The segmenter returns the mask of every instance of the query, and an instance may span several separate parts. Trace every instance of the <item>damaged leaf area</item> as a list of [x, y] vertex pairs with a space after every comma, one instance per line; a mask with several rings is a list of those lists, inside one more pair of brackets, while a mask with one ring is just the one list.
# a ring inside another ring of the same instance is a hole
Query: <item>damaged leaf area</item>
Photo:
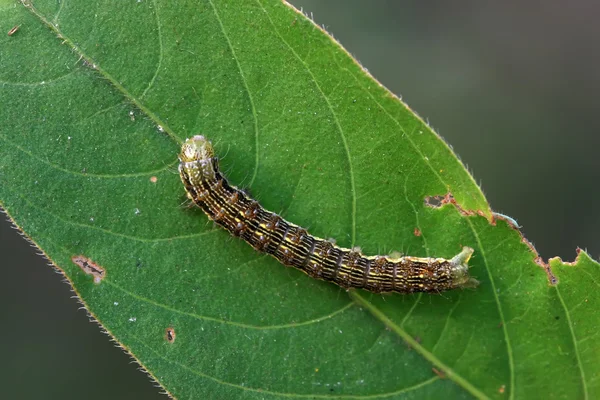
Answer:
[[72, 261], [81, 268], [83, 272], [87, 274], [92, 275], [95, 283], [100, 283], [105, 276], [105, 271], [102, 267], [85, 257], [85, 256], [80, 255], [72, 257]]
[[[92, 316], [174, 397], [267, 399], [298, 398], [511, 398], [548, 397], [591, 398], [600, 396], [600, 338], [597, 334], [600, 272], [598, 263], [581, 250], [573, 264], [552, 258], [547, 265], [523, 237], [514, 221], [493, 213], [479, 188], [446, 143], [405, 105], [372, 78], [320, 28], [286, 4], [275, 0], [87, 3], [7, 0], [0, 2], [0, 12], [7, 31], [20, 27], [11, 35], [0, 35], [0, 195], [0, 203], [8, 215], [66, 276]], [[360, 246], [366, 255], [399, 251], [415, 257], [453, 257], [464, 245], [474, 249], [470, 272], [481, 283], [477, 288], [449, 291], [443, 294], [379, 295], [358, 290], [348, 291], [285, 267], [214, 227], [200, 210], [188, 206], [176, 171], [178, 149], [185, 138], [202, 133], [210, 136], [232, 183], [247, 188], [269, 209], [281, 211], [285, 218], [345, 247]]]

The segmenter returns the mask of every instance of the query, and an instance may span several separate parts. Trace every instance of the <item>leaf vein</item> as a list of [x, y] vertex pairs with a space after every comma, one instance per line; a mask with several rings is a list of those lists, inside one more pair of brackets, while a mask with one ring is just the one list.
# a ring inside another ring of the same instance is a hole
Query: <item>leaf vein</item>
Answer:
[[510, 376], [510, 393], [509, 398], [514, 400], [515, 388], [515, 371], [513, 351], [508, 332], [507, 322], [503, 310], [498, 294], [490, 267], [486, 255], [483, 244], [479, 235], [472, 222], [471, 218], [466, 218], [467, 223], [468, 222], [478, 244], [479, 251], [488, 275], [491, 288], [501, 322], [507, 350], [509, 372]]
[[315, 324], [332, 318], [354, 306], [354, 302], [350, 302], [346, 305], [332, 312], [313, 319], [297, 322], [275, 325], [255, 325], [239, 322], [226, 320], [202, 315], [191, 312], [183, 311], [161, 303], [129, 291], [118, 284], [106, 278], [102, 281], [108, 284], [137, 300], [174, 313], [191, 317], [198, 320], [208, 321], [237, 327], [246, 329], [264, 331], [269, 330], [290, 329]]
[[587, 384], [585, 376], [585, 372], [581, 358], [581, 355], [578, 346], [578, 342], [575, 331], [573, 321], [572, 323], [571, 314], [560, 292], [558, 285], [555, 285], [554, 288], [556, 291], [557, 296], [564, 310], [570, 332], [574, 350], [577, 363], [581, 379], [581, 383], [584, 395], [583, 398], [587, 400], [589, 396]]
[[197, 370], [179, 362], [174, 361], [165, 357], [150, 346], [146, 344], [140, 339], [134, 335], [131, 335], [139, 344], [145, 347], [157, 357], [170, 364], [173, 364], [193, 374], [202, 378], [208, 379], [218, 384], [239, 389], [244, 391], [293, 398], [322, 399], [372, 399], [389, 397], [412, 392], [432, 384], [440, 379], [437, 375], [411, 386], [392, 392], [369, 395], [343, 395], [329, 394], [325, 395], [317, 394], [303, 394], [297, 393], [281, 392], [265, 389], [248, 387], [222, 380]]
[[[30, 206], [42, 210], [45, 214], [58, 220], [66, 224], [86, 229], [96, 230], [113, 236], [140, 242], [145, 243], [154, 243], [168, 241], [187, 239], [195, 238], [223, 231], [220, 229], [213, 229], [206, 231], [192, 234], [161, 238], [143, 238], [139, 237], [116, 232], [103, 228], [66, 219], [58, 215], [31, 202], [21, 194], [13, 192], [17, 196]], [[11, 188], [7, 190], [12, 192]]]
[[74, 74], [75, 70], [70, 71], [57, 77], [53, 78], [49, 80], [45, 80], [37, 82], [20, 82], [0, 81], [0, 85], [6, 86], [21, 87], [45, 87], [58, 82]]
[[35, 16], [55, 34], [62, 42], [70, 47], [73, 52], [85, 60], [87, 64], [92, 65], [95, 70], [113, 85], [115, 89], [121, 93], [126, 98], [138, 107], [143, 112], [172, 139], [178, 144], [182, 144], [182, 139], [177, 136], [170, 127], [148, 108], [143, 105], [141, 101], [130, 93], [122, 84], [99, 65], [95, 61], [92, 57], [88, 56], [75, 42], [68, 37], [64, 35], [60, 29], [52, 23], [42, 14], [35, 7], [29, 0], [21, 0], [21, 4]]
[[0, 139], [11, 145], [35, 160], [35, 162], [40, 162], [54, 169], [71, 175], [88, 178], [118, 179], [123, 178], [127, 178], [142, 177], [157, 174], [169, 169], [178, 163], [180, 161], [176, 160], [158, 169], [132, 173], [112, 174], [96, 174], [92, 173], [75, 171], [59, 166], [49, 161], [39, 157], [37, 157], [31, 152], [26, 150], [19, 145], [12, 142], [4, 134], [0, 134]]
[[353, 298], [361, 305], [371, 312], [377, 318], [405, 341], [409, 345], [423, 356], [427, 360], [444, 372], [449, 379], [451, 379], [475, 397], [481, 399], [489, 398], [480, 390], [444, 363], [432, 353], [426, 349], [405, 330], [399, 325], [395, 323], [390, 319], [380, 310], [368, 301], [356, 291], [352, 291], [348, 294]]
[[253, 173], [249, 185], [250, 187], [255, 180], [258, 172], [259, 164], [259, 140], [258, 117], [254, 100], [245, 75], [241, 66], [241, 64], [223, 24], [213, 0], [208, 0], [211, 6], [218, 23], [234, 59], [244, 86], [248, 96], [254, 121], [255, 145], [255, 164]]
[[330, 111], [341, 138], [348, 162], [348, 170], [351, 188], [352, 208], [351, 215], [352, 222], [351, 241], [351, 245], [354, 246], [356, 238], [356, 220], [357, 198], [352, 160], [347, 139], [338, 117], [329, 99], [317, 81], [315, 76], [306, 62], [299, 55], [294, 49], [283, 37], [279, 31], [265, 8], [260, 0], [256, 0], [257, 4], [261, 7], [276, 34], [294, 56], [303, 66], [311, 78], [314, 84], [326, 103]]
[[140, 100], [144, 98], [149, 90], [152, 88], [159, 73], [160, 69], [164, 56], [163, 42], [161, 25], [160, 18], [158, 14], [158, 6], [156, 0], [152, 0], [154, 7], [153, 6], [156, 24], [159, 48], [159, 55], [158, 60], [155, 71], [145, 90], [141, 93]]

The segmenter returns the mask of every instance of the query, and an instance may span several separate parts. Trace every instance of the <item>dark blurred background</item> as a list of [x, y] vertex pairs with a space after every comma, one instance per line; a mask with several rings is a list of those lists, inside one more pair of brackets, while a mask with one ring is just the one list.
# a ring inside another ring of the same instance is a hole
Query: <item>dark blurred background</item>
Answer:
[[[600, 2], [586, 0], [518, 2], [467, 1], [461, 2], [435, 1], [297, 0], [293, 4], [303, 9], [337, 38], [378, 80], [403, 99], [424, 118], [451, 144], [481, 185], [494, 210], [515, 217], [544, 259], [557, 255], [572, 261], [577, 246], [587, 249], [594, 258], [600, 258], [600, 212], [596, 204], [600, 190], [600, 26], [596, 21], [600, 11]], [[0, 385], [4, 398], [93, 399], [164, 398], [127, 355], [113, 345], [95, 323], [90, 323], [66, 284], [0, 216], [0, 239], [3, 276], [0, 282], [0, 358]]]

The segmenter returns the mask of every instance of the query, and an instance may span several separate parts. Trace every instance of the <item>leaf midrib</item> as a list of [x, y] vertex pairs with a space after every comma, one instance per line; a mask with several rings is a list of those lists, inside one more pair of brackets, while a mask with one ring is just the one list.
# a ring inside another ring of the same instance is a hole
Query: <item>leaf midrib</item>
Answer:
[[444, 363], [432, 353], [427, 350], [400, 326], [395, 323], [376, 307], [368, 301], [357, 291], [349, 291], [350, 295], [355, 301], [368, 310], [386, 326], [394, 332], [408, 344], [418, 352], [427, 360], [440, 369], [445, 375], [474, 396], [479, 399], [488, 399], [488, 396]]

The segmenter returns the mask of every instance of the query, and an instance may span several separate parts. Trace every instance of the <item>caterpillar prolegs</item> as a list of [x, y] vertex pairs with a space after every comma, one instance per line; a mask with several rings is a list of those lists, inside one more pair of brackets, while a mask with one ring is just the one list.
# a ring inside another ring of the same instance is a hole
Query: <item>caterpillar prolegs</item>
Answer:
[[304, 229], [285, 220], [275, 213], [267, 210], [241, 190], [231, 185], [219, 170], [218, 159], [210, 142], [203, 136], [198, 135], [186, 140], [181, 149], [179, 172], [189, 198], [205, 212], [211, 219], [234, 235], [243, 239], [258, 251], [269, 254], [285, 265], [295, 267], [315, 278], [330, 281], [344, 288], [361, 288], [375, 293], [388, 292], [410, 293], [415, 292], [437, 292], [457, 288], [474, 287], [479, 283], [468, 274], [468, 262], [474, 250], [464, 246], [462, 251], [451, 259], [439, 258], [375, 256], [364, 256], [359, 249], [342, 248], [330, 241], [313, 236]]

